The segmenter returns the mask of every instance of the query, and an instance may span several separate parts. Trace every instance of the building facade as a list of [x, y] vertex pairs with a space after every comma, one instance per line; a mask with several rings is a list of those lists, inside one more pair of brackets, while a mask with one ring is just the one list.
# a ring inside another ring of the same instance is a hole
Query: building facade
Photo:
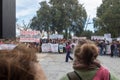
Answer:
[[7, 37], [7, 39], [11, 38], [15, 38], [16, 36], [16, 1], [14, 0], [0, 0], [0, 20], [1, 18], [0, 23], [0, 38], [6, 39]]

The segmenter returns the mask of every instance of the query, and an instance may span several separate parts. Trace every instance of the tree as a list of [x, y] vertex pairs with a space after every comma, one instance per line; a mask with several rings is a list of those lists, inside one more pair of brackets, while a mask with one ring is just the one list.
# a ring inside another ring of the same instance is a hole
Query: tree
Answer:
[[86, 30], [82, 32], [81, 36], [86, 37], [89, 39], [91, 39], [91, 37], [93, 34], [93, 32], [89, 30]]
[[102, 34], [105, 33], [111, 33], [112, 35], [112, 37], [116, 37], [120, 36], [120, 31], [119, 33], [120, 29], [120, 7], [119, 3], [120, 5], [120, 0], [103, 0], [103, 2], [100, 6], [99, 8], [98, 6], [97, 12], [97, 16], [98, 17], [94, 18], [93, 22], [94, 20], [94, 26], [97, 30], [97, 33], [101, 33], [102, 30]]
[[38, 14], [32, 18], [32, 21], [30, 26], [33, 30], [34, 29], [42, 31], [43, 30], [48, 31], [51, 24], [51, 19], [50, 10], [50, 6], [46, 3], [48, 2], [44, 1], [40, 3], [40, 7], [41, 6], [39, 10], [36, 12]]
[[48, 5], [45, 1], [40, 3], [40, 7], [41, 6], [37, 12], [37, 15], [33, 17], [32, 21], [31, 26], [32, 29], [45, 30], [49, 30], [54, 33], [56, 30], [58, 33], [59, 34], [63, 33], [63, 29], [65, 32], [67, 37], [69, 33], [67, 32], [72, 32], [77, 36], [79, 36], [82, 32], [84, 28], [87, 16], [86, 12], [82, 4], [78, 4], [78, 1], [76, 0], [50, 0], [49, 4]]
[[30, 29], [30, 25], [31, 23], [30, 21], [27, 25], [23, 19], [23, 23], [22, 21], [23, 25], [23, 27], [22, 25], [23, 30], [28, 31], [26, 30]]

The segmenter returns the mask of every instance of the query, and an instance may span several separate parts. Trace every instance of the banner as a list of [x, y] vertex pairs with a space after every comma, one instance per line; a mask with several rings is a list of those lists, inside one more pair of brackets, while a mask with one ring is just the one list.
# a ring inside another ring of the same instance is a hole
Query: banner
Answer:
[[111, 38], [111, 34], [109, 32], [108, 34], [104, 34], [104, 38]]
[[50, 44], [51, 46], [51, 52], [58, 52], [58, 44]]
[[0, 50], [11, 50], [15, 48], [17, 46], [14, 44], [0, 44]]
[[57, 34], [52, 34], [54, 35], [50, 35], [50, 39], [63, 39], [63, 35]]
[[87, 39], [87, 37], [81, 37], [73, 36], [72, 39], [81, 39], [82, 40], [83, 39]]
[[42, 52], [58, 52], [58, 44], [45, 43], [43, 43], [41, 47], [42, 48]]
[[51, 52], [51, 45], [48, 43], [43, 43], [41, 47], [42, 48], [42, 52]]
[[63, 49], [64, 45], [63, 44], [59, 44], [58, 47], [58, 51], [61, 53], [63, 53]]
[[20, 42], [39, 42], [40, 38], [40, 32], [38, 31], [20, 31]]
[[104, 40], [105, 39], [104, 36], [91, 36], [91, 40]]
[[118, 40], [116, 41], [120, 41], [120, 37], [116, 39]]
[[107, 45], [106, 48], [106, 54], [111, 54], [111, 48], [110, 50], [111, 45]]

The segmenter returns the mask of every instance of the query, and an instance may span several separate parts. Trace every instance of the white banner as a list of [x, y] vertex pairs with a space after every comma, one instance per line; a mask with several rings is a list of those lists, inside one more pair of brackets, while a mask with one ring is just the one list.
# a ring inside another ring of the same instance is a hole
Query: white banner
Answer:
[[120, 41], [120, 38], [117, 38], [117, 41]]
[[54, 52], [58, 52], [58, 44], [50, 44], [51, 46], [51, 51]]
[[43, 43], [41, 47], [42, 48], [42, 52], [51, 52], [51, 48], [50, 44], [46, 43]]
[[104, 38], [111, 38], [111, 34], [109, 32], [108, 34], [104, 34]]
[[15, 48], [17, 46], [13, 44], [0, 44], [0, 50], [11, 50]]
[[41, 47], [42, 47], [42, 52], [58, 52], [58, 44], [45, 43], [43, 43]]
[[95, 39], [100, 40], [104, 40], [105, 39], [104, 36], [91, 36], [91, 40], [97, 40]]
[[52, 34], [54, 35], [50, 35], [50, 39], [63, 39], [63, 35], [57, 34]]
[[87, 37], [81, 37], [73, 36], [72, 39], [81, 39], [82, 40], [83, 39], [87, 39]]
[[111, 51], [110, 46], [112, 45], [107, 45], [106, 48], [106, 54], [111, 54]]

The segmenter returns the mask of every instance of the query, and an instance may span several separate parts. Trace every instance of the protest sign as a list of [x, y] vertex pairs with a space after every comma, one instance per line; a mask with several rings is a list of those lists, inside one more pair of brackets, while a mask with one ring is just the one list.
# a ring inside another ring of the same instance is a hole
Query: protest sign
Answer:
[[43, 43], [42, 46], [42, 52], [58, 52], [58, 44], [45, 43]]
[[17, 46], [14, 44], [0, 44], [0, 50], [11, 50], [15, 48]]
[[24, 31], [20, 31], [20, 42], [39, 42], [40, 38], [40, 32], [38, 31], [26, 31], [22, 30]]

